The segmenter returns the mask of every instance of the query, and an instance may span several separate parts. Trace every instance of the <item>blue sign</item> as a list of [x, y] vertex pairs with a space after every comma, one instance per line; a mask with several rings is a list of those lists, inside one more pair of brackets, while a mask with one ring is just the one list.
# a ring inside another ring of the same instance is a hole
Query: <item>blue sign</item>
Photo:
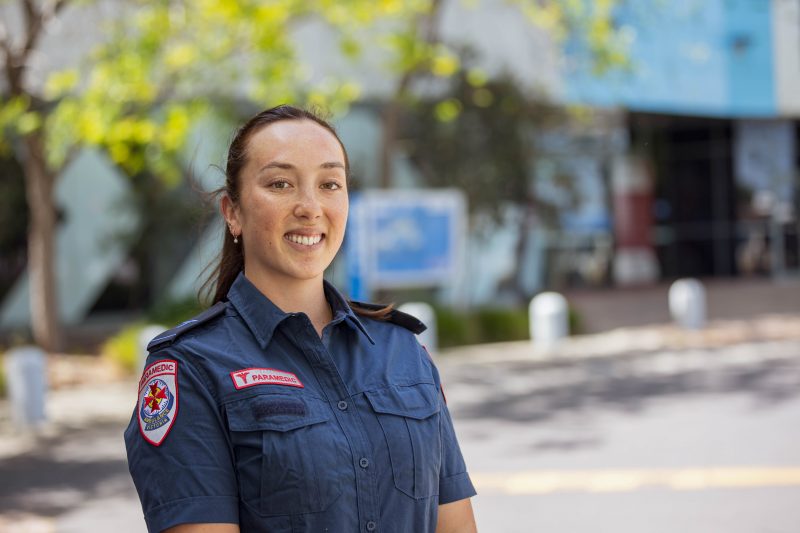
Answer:
[[404, 190], [370, 191], [351, 197], [350, 212], [347, 234], [347, 248], [348, 270], [351, 283], [351, 294], [354, 298], [366, 296], [370, 289], [446, 285], [460, 275], [466, 231], [466, 204], [463, 194], [457, 190]]

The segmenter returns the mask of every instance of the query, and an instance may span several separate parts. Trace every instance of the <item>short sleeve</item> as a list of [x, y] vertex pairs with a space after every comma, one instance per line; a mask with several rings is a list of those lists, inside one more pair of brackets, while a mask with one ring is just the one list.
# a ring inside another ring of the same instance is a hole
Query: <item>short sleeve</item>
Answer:
[[439, 396], [441, 402], [440, 421], [440, 429], [442, 437], [442, 463], [439, 482], [439, 504], [444, 504], [475, 496], [476, 491], [467, 472], [466, 465], [459, 446], [450, 414], [441, 392]]
[[442, 439], [442, 460], [439, 481], [439, 505], [444, 504], [475, 496], [477, 493], [470, 479], [462, 453], [458, 442], [453, 423], [442, 388], [439, 373], [426, 348], [420, 347], [430, 364], [434, 379], [439, 392], [439, 401], [441, 406], [440, 415], [440, 432]]
[[[227, 434], [220, 411], [203, 374], [182, 358], [161, 354], [150, 356], [141, 382], [133, 415], [124, 435], [130, 472], [140, 498], [149, 532], [159, 532], [176, 525], [187, 523], [238, 523], [238, 495], [236, 477]], [[170, 362], [177, 363], [174, 378], [169, 374]], [[151, 378], [158, 369], [157, 364], [162, 364], [166, 372]]]

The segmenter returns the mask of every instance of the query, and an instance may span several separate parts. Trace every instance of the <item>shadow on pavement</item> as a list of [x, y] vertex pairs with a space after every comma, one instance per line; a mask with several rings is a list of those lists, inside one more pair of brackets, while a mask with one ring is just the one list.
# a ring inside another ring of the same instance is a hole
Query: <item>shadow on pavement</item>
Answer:
[[40, 516], [55, 517], [94, 499], [118, 496], [136, 496], [128, 473], [122, 440], [123, 424], [105, 421], [88, 428], [72, 428], [64, 430], [56, 437], [40, 440], [35, 448], [23, 454], [0, 460], [0, 515], [8, 512], [29, 513]]
[[[547, 370], [513, 362], [504, 366], [503, 373], [523, 381], [527, 375], [539, 384], [526, 391], [508, 392], [494, 383], [495, 375], [472, 375], [461, 381], [461, 386], [470, 386], [494, 390], [480, 401], [460, 406], [456, 415], [462, 419], [498, 419], [511, 422], [534, 423], [544, 422], [567, 412], [589, 413], [604, 410], [633, 413], [640, 413], [646, 410], [651, 402], [679, 395], [730, 394], [746, 394], [752, 396], [754, 409], [765, 409], [800, 395], [800, 361], [795, 359], [765, 361], [736, 367], [699, 369], [688, 371], [674, 371], [668, 374], [651, 373], [641, 374], [629, 373], [620, 361], [588, 361], [559, 368], [555, 366]], [[576, 448], [593, 445], [587, 442], [543, 443], [544, 448]], [[571, 371], [573, 378], [560, 383], [555, 378], [553, 383], [548, 383], [548, 371], [555, 377]]]

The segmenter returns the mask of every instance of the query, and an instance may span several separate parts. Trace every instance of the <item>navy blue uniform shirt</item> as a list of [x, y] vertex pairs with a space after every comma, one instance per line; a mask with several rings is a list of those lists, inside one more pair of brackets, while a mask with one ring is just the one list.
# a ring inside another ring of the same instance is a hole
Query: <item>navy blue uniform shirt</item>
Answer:
[[355, 316], [344, 298], [326, 282], [325, 293], [334, 315], [320, 339], [305, 313], [283, 313], [240, 273], [228, 294], [228, 301], [216, 305], [202, 315], [154, 339], [141, 382], [137, 405], [125, 434], [129, 468], [141, 500], [149, 532], [157, 532], [182, 523], [238, 522], [243, 532], [434, 532], [438, 506], [475, 495], [459, 448], [434, 365], [411, 331], [394, 323]]

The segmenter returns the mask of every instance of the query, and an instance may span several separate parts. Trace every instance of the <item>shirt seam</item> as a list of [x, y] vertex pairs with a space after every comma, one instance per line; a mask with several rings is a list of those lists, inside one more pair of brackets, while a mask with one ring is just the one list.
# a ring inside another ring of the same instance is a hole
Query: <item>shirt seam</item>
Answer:
[[222, 499], [235, 501], [238, 509], [238, 495], [227, 495], [223, 496], [195, 496], [170, 500], [159, 505], [147, 511], [146, 515], [150, 517], [160, 512], [163, 508], [186, 502], [197, 500], [213, 500]]

